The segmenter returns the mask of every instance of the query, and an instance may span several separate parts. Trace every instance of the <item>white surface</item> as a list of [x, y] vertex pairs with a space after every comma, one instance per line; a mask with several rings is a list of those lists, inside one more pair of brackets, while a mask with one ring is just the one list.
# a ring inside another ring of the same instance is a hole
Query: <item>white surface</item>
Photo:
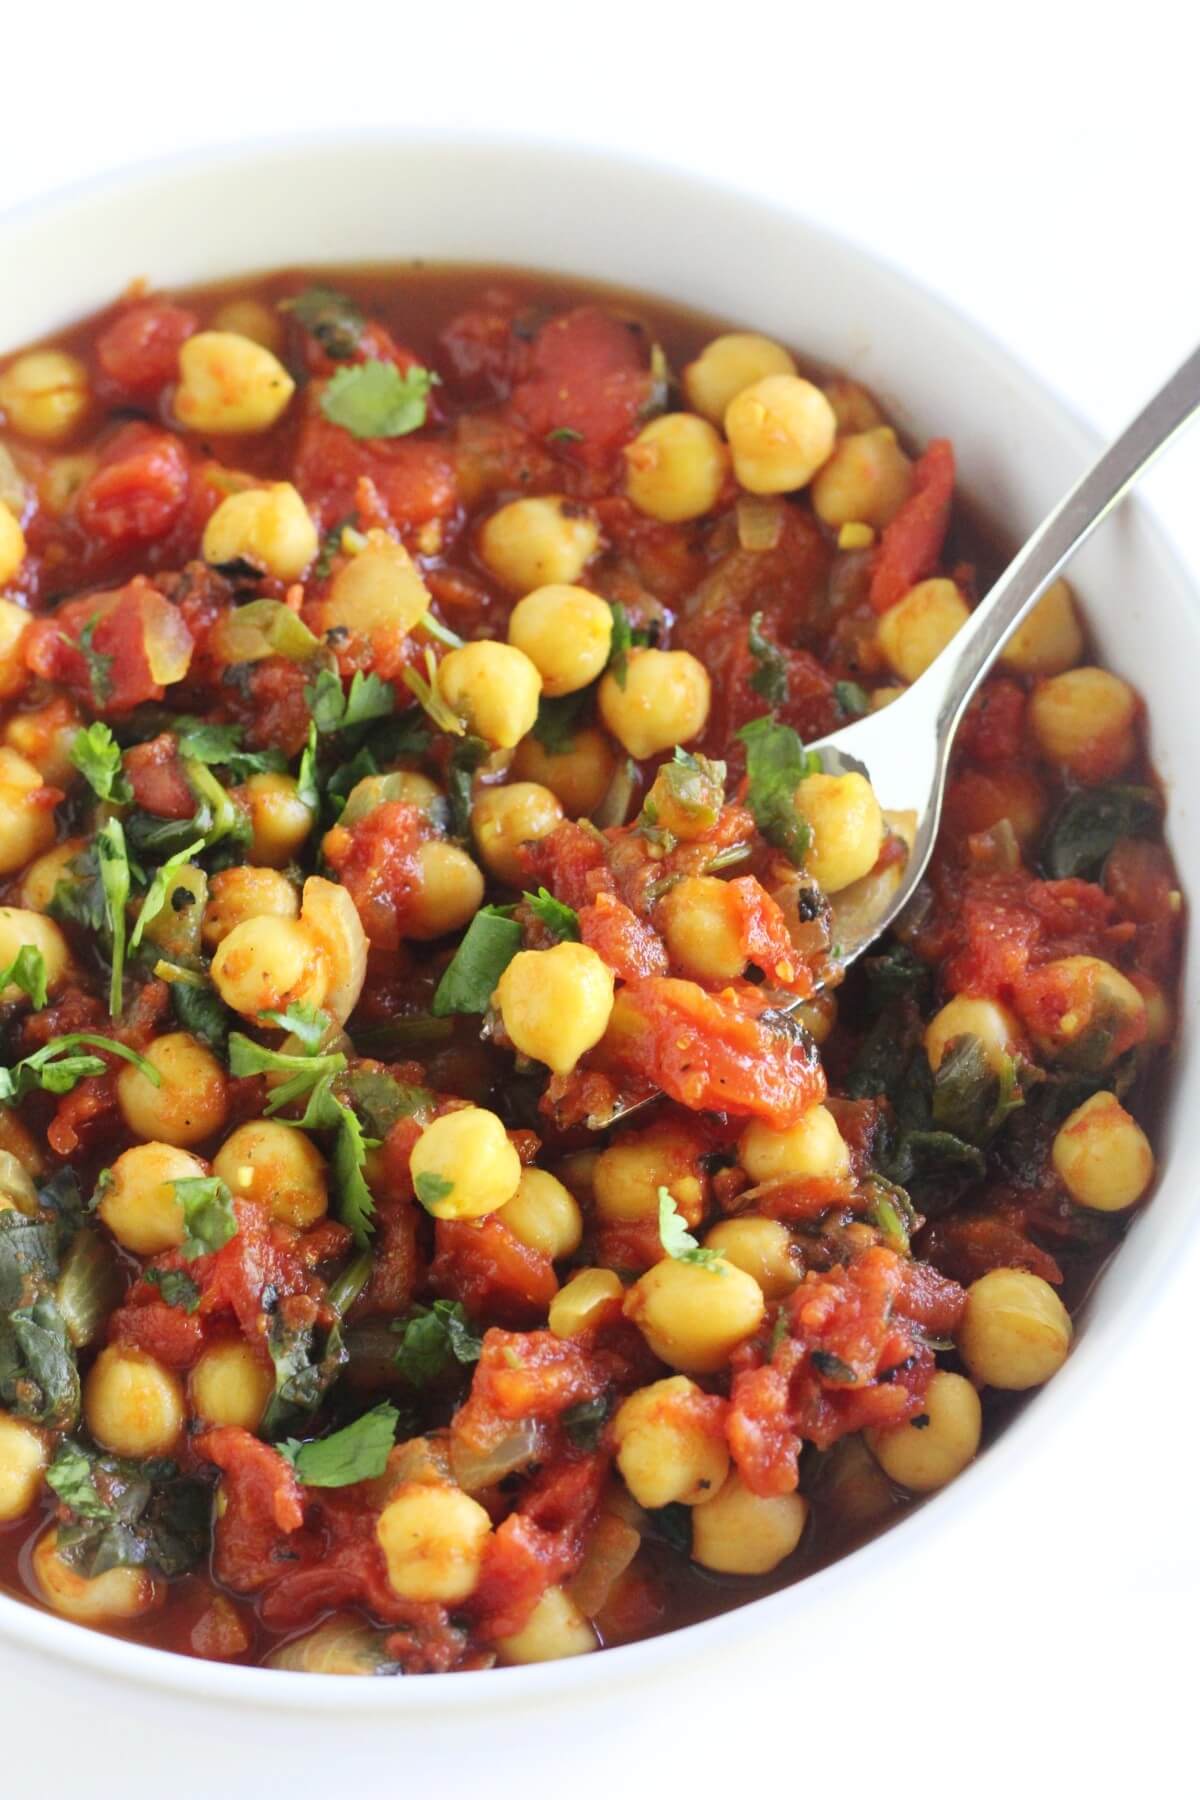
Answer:
[[[1192, 60], [1152, 5], [1077, 64], [1079, 28], [1100, 25], [1095, 13], [1042, 7], [1031, 31], [1012, 6], [973, 41], [965, 9], [860, 9], [814, 28], [711, 25], [702, 53], [683, 53], [665, 23], [617, 8], [608, 40], [590, 8], [586, 39], [564, 8], [478, 12], [484, 50], [454, 88], [441, 74], [439, 33], [357, 22], [343, 40], [328, 8], [258, 18], [216, 7], [176, 45], [164, 41], [168, 9], [93, 14], [83, 52], [53, 51], [41, 23], [6, 28], [0, 203], [163, 149], [317, 123], [503, 123], [653, 153], [757, 188], [875, 248], [975, 315], [1101, 427], [1115, 427], [1193, 343], [1200, 279], [1192, 234]], [[1155, 1318], [1084, 1396], [1071, 1420], [1072, 1461], [1039, 1480], [1046, 1445], [1008, 1463], [987, 1513], [936, 1509], [906, 1548], [906, 1578], [884, 1565], [874, 1617], [861, 1594], [812, 1641], [802, 1619], [727, 1638], [672, 1679], [638, 1680], [591, 1704], [553, 1703], [536, 1725], [507, 1706], [498, 1681], [490, 1717], [448, 1714], [437, 1729], [397, 1728], [385, 1738], [366, 1724], [203, 1718], [190, 1741], [163, 1697], [101, 1687], [0, 1648], [0, 1684], [12, 1792], [76, 1793], [90, 1742], [122, 1766], [126, 1794], [252, 1793], [287, 1773], [346, 1792], [365, 1770], [426, 1784], [437, 1748], [454, 1761], [438, 1788], [501, 1794], [560, 1786], [585, 1797], [618, 1779], [635, 1791], [726, 1792], [734, 1781], [821, 1785], [831, 1744], [846, 1747], [845, 1793], [865, 1792], [886, 1777], [900, 1795], [966, 1781], [977, 1794], [1023, 1785], [1047, 1793], [1073, 1775], [1100, 1793], [1135, 1775], [1151, 1793], [1194, 1789], [1182, 1625], [1200, 1597], [1193, 1513], [1196, 1471], [1188, 1410], [1195, 1245]], [[1200, 568], [1200, 532], [1192, 514], [1200, 447], [1194, 438], [1151, 483], [1159, 509], [1191, 563]], [[230, 1742], [247, 1745], [208, 1771], [199, 1745]], [[450, 41], [468, 43], [470, 7], [444, 16]], [[302, 45], [304, 13], [320, 24], [321, 52]], [[20, 81], [23, 43], [36, 78]], [[724, 245], [710, 246], [715, 279]]]

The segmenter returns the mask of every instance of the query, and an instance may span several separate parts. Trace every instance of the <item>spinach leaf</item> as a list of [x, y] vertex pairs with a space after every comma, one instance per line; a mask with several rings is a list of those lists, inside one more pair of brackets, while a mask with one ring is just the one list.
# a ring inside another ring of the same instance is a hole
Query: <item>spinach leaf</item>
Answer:
[[611, 1401], [609, 1395], [602, 1395], [593, 1399], [580, 1402], [564, 1411], [561, 1416], [562, 1423], [570, 1440], [578, 1448], [590, 1452], [597, 1448], [606, 1422], [611, 1410]]
[[158, 1288], [164, 1302], [189, 1314], [194, 1314], [198, 1307], [202, 1290], [183, 1270], [147, 1268], [143, 1271], [144, 1280]]
[[1118, 838], [1152, 836], [1158, 831], [1162, 819], [1159, 797], [1152, 788], [1126, 785], [1081, 789], [1066, 800], [1051, 823], [1042, 845], [1041, 860], [1046, 875], [1054, 879], [1074, 877], [1092, 879], [1097, 877]]
[[172, 1181], [171, 1186], [183, 1212], [186, 1235], [180, 1249], [185, 1259], [190, 1261], [220, 1249], [236, 1234], [238, 1228], [230, 1190], [221, 1178], [211, 1176], [182, 1178]]
[[292, 1465], [304, 1485], [329, 1488], [346, 1486], [382, 1475], [395, 1440], [395, 1428], [400, 1415], [398, 1408], [384, 1401], [347, 1426], [324, 1438], [306, 1442], [290, 1439], [275, 1446]]
[[30, 1305], [10, 1312], [0, 1320], [0, 1402], [17, 1415], [57, 1429], [70, 1429], [78, 1419], [80, 1407], [80, 1381], [74, 1353], [66, 1327], [54, 1299], [48, 1293]]
[[621, 689], [625, 688], [628, 675], [628, 659], [631, 648], [649, 645], [651, 638], [649, 630], [632, 627], [624, 606], [618, 602], [612, 602], [613, 624], [607, 668]]
[[454, 1014], [484, 1014], [488, 1010], [493, 992], [502, 974], [521, 947], [522, 934], [520, 925], [510, 916], [511, 908], [486, 906], [477, 912], [440, 980], [432, 1001], [432, 1012], [436, 1018]]
[[225, 1054], [233, 1015], [221, 999], [215, 988], [206, 983], [198, 986], [181, 981], [173, 981], [170, 985], [171, 1004], [177, 1020], [184, 1028], [219, 1055]]
[[67, 1441], [61, 1445], [47, 1473], [47, 1482], [73, 1516], [58, 1528], [58, 1550], [68, 1565], [85, 1578], [92, 1579], [116, 1567], [150, 1567], [168, 1579], [184, 1574], [199, 1565], [209, 1547], [212, 1492], [204, 1482], [181, 1477], [175, 1463], [157, 1458], [140, 1463], [98, 1453]]
[[762, 632], [763, 613], [759, 611], [752, 615], [749, 626], [749, 647], [752, 655], [759, 666], [750, 679], [750, 687], [773, 708], [786, 704], [789, 696], [787, 659], [780, 649], [765, 638]]
[[318, 284], [306, 289], [293, 298], [280, 303], [280, 310], [291, 312], [305, 329], [315, 337], [327, 356], [334, 361], [351, 361], [359, 349], [365, 324], [364, 316], [359, 306], [352, 299], [333, 288]]
[[948, 1045], [933, 1079], [931, 1112], [934, 1126], [976, 1145], [985, 1145], [1013, 1112], [1025, 1103], [1017, 1066], [1013, 1057], [1005, 1057], [999, 1070], [994, 1069], [979, 1038], [967, 1033]]
[[566, 695], [541, 699], [532, 732], [535, 739], [552, 755], [568, 753], [574, 746], [576, 732], [580, 727], [592, 697], [592, 688], [584, 687]]
[[13, 1208], [0, 1211], [0, 1314], [31, 1306], [38, 1298], [51, 1291], [58, 1274], [58, 1240], [53, 1222], [39, 1217], [29, 1217]]

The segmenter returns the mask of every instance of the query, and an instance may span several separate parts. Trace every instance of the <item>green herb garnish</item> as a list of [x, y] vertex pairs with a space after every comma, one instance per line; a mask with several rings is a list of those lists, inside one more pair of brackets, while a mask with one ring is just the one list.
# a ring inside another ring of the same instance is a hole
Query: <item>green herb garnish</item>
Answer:
[[391, 1328], [402, 1336], [394, 1362], [404, 1379], [413, 1387], [425, 1387], [440, 1379], [457, 1366], [470, 1365], [479, 1359], [483, 1342], [473, 1331], [461, 1302], [439, 1299], [429, 1307], [417, 1305]]
[[440, 380], [433, 371], [417, 365], [402, 373], [392, 362], [370, 360], [336, 371], [319, 398], [323, 417], [361, 439], [395, 438], [409, 434], [425, 425], [431, 388]]
[[724, 1276], [725, 1268], [718, 1252], [700, 1246], [697, 1239], [689, 1232], [673, 1197], [664, 1185], [658, 1188], [658, 1220], [660, 1241], [666, 1254], [673, 1259], [701, 1266], [713, 1274]]
[[431, 1010], [437, 1018], [452, 1014], [483, 1014], [487, 1012], [495, 988], [503, 972], [521, 947], [522, 932], [509, 907], [485, 906], [476, 913], [440, 980], [432, 1001]]
[[182, 1210], [187, 1235], [179, 1250], [185, 1259], [191, 1261], [202, 1255], [218, 1250], [236, 1234], [238, 1228], [230, 1190], [219, 1177], [189, 1177], [175, 1180], [170, 1184]]
[[749, 625], [749, 649], [759, 666], [749, 680], [751, 688], [765, 699], [772, 708], [785, 705], [789, 695], [787, 660], [782, 651], [764, 636], [761, 630], [763, 615], [760, 610], [752, 615]]
[[803, 778], [821, 768], [817, 755], [806, 751], [797, 733], [766, 715], [745, 725], [735, 734], [746, 749], [748, 785], [746, 801], [760, 831], [770, 844], [784, 852], [795, 866], [800, 866], [811, 841], [811, 830], [795, 809], [795, 792]]
[[10, 965], [0, 972], [0, 992], [12, 984], [20, 988], [31, 1001], [35, 1010], [41, 1010], [46, 1004], [48, 976], [42, 952], [30, 945], [22, 945]]
[[73, 766], [82, 773], [95, 794], [102, 800], [122, 804], [132, 800], [132, 789], [123, 771], [121, 750], [107, 724], [100, 720], [77, 732], [69, 754]]
[[292, 1465], [303, 1485], [327, 1488], [341, 1487], [377, 1477], [383, 1473], [395, 1439], [395, 1429], [400, 1416], [398, 1409], [388, 1401], [376, 1406], [349, 1425], [324, 1438], [303, 1442], [291, 1438], [275, 1446]]

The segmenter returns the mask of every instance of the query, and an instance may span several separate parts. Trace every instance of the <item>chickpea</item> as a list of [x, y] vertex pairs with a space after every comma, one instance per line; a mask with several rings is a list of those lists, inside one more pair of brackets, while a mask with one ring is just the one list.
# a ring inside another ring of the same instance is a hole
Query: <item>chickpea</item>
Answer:
[[421, 574], [404, 547], [381, 531], [371, 531], [365, 547], [336, 572], [321, 610], [322, 631], [345, 630], [369, 639], [385, 633], [390, 645], [402, 640], [426, 617], [432, 600]]
[[724, 423], [738, 483], [747, 491], [758, 494], [787, 493], [804, 487], [829, 458], [835, 445], [836, 417], [822, 390], [797, 375], [779, 374], [768, 376], [737, 394], [726, 409]]
[[10, 427], [21, 435], [41, 442], [54, 443], [70, 435], [82, 420], [90, 403], [87, 369], [76, 357], [55, 349], [26, 352], [0, 374], [0, 407]]
[[1096, 1069], [1106, 1067], [1145, 1035], [1146, 1006], [1143, 997], [1131, 981], [1109, 963], [1091, 956], [1073, 956], [1054, 960], [1037, 971], [1043, 988], [1051, 991], [1027, 1021], [1037, 1049], [1050, 1061]]
[[699, 737], [708, 721], [712, 687], [706, 666], [686, 650], [664, 651], [636, 647], [626, 658], [624, 686], [612, 670], [605, 675], [600, 685], [598, 701], [602, 721], [626, 751], [638, 761]]
[[878, 859], [884, 838], [883, 816], [873, 789], [865, 777], [854, 772], [838, 776], [818, 772], [804, 777], [796, 789], [794, 800], [796, 811], [807, 823], [813, 836], [805, 857], [805, 868], [827, 894], [837, 893], [869, 873]]
[[612, 1422], [618, 1468], [636, 1502], [645, 1508], [658, 1508], [675, 1502], [694, 1506], [717, 1493], [729, 1471], [729, 1454], [722, 1434], [704, 1428], [695, 1402], [704, 1398], [697, 1384], [685, 1375], [672, 1376], [638, 1390], [622, 1402]]
[[376, 1525], [376, 1536], [384, 1555], [390, 1587], [404, 1600], [450, 1604], [467, 1599], [478, 1583], [485, 1545], [492, 1529], [489, 1515], [479, 1503], [455, 1487], [410, 1482], [401, 1484], [382, 1511]]
[[55, 1612], [77, 1622], [95, 1626], [132, 1620], [163, 1604], [166, 1588], [141, 1567], [115, 1566], [90, 1579], [79, 1575], [58, 1552], [58, 1530], [53, 1528], [40, 1538], [32, 1554], [32, 1568], [42, 1597]]
[[865, 433], [886, 424], [884, 415], [867, 389], [849, 377], [836, 377], [824, 384], [823, 390], [834, 412], [839, 436]]
[[444, 825], [446, 817], [445, 801], [441, 789], [429, 778], [410, 770], [399, 770], [385, 775], [372, 775], [363, 778], [351, 789], [339, 822], [347, 827], [357, 823], [383, 804], [400, 802], [414, 806], [439, 827]]
[[887, 685], [875, 689], [870, 696], [872, 711], [880, 711], [901, 697], [907, 690], [906, 686], [896, 685]]
[[1051, 585], [1007, 641], [1000, 660], [1004, 666], [1018, 673], [1034, 676], [1054, 676], [1068, 671], [1079, 662], [1084, 650], [1084, 640], [1071, 589], [1065, 579], [1060, 578]]
[[877, 641], [890, 667], [904, 682], [913, 683], [929, 667], [969, 617], [969, 610], [954, 582], [944, 578], [932, 578], [916, 585], [882, 615], [877, 628]]
[[[14, 961], [23, 947], [30, 947], [41, 954], [45, 967], [48, 991], [52, 992], [61, 985], [70, 970], [70, 952], [62, 933], [53, 921], [36, 912], [0, 905], [0, 967], [7, 967]], [[25, 998], [23, 991], [14, 982], [0, 989], [0, 1005], [12, 1005]]]
[[213, 512], [203, 532], [202, 553], [206, 562], [218, 567], [244, 560], [283, 581], [297, 581], [316, 557], [320, 546], [316, 527], [300, 494], [291, 483], [283, 482], [228, 495]]
[[1051, 677], [1036, 687], [1029, 706], [1029, 722], [1044, 759], [1086, 782], [1103, 782], [1119, 774], [1133, 758], [1136, 750], [1135, 726], [1139, 709], [1137, 696], [1127, 683], [1102, 668], [1079, 667]]
[[128, 1347], [111, 1345], [102, 1350], [84, 1380], [83, 1409], [88, 1428], [97, 1442], [118, 1455], [133, 1457], [163, 1456], [173, 1448], [184, 1426], [186, 1415], [182, 1386], [174, 1373], [147, 1353]]
[[593, 1176], [594, 1201], [598, 1218], [606, 1224], [658, 1219], [658, 1188], [667, 1187], [687, 1225], [696, 1225], [703, 1219], [708, 1198], [700, 1160], [704, 1141], [685, 1125], [663, 1119], [641, 1130], [625, 1130], [596, 1157]]
[[202, 921], [202, 942], [210, 951], [216, 948], [235, 927], [249, 920], [270, 917], [294, 920], [298, 918], [300, 903], [298, 894], [290, 881], [276, 870], [262, 867], [238, 866], [217, 872], [210, 880]]
[[801, 1274], [790, 1233], [780, 1221], [752, 1216], [725, 1219], [706, 1234], [704, 1245], [753, 1278], [768, 1301], [780, 1299], [797, 1287]]
[[0, 875], [13, 873], [50, 848], [55, 838], [54, 807], [43, 802], [44, 781], [41, 772], [12, 749], [0, 748]]
[[688, 412], [663, 414], [647, 423], [625, 450], [627, 496], [638, 511], [659, 522], [678, 523], [700, 518], [712, 510], [720, 496], [730, 458], [718, 432], [708, 421]]
[[1135, 984], [1142, 996], [1146, 1011], [1146, 1043], [1156, 1048], [1170, 1043], [1174, 1035], [1175, 1019], [1174, 1009], [1170, 998], [1161, 985], [1148, 976], [1139, 974], [1135, 979]]
[[117, 1078], [117, 1099], [127, 1128], [141, 1139], [185, 1147], [211, 1137], [224, 1126], [228, 1107], [225, 1073], [217, 1059], [190, 1034], [177, 1031], [158, 1038], [145, 1049], [142, 1055], [160, 1075], [161, 1085], [157, 1087], [133, 1065], [123, 1067]]
[[1009, 824], [1022, 852], [1028, 857], [1040, 838], [1047, 808], [1046, 794], [1041, 781], [1035, 774], [1018, 766], [987, 769], [971, 768], [958, 775], [951, 784], [948, 795], [947, 818], [951, 830], [960, 835], [991, 832], [1005, 820]]
[[654, 1354], [673, 1368], [696, 1374], [712, 1373], [723, 1366], [734, 1348], [757, 1329], [766, 1308], [762, 1291], [751, 1276], [724, 1260], [705, 1266], [667, 1258], [651, 1267], [625, 1295], [624, 1312], [638, 1326]]
[[726, 883], [712, 876], [685, 877], [670, 889], [658, 906], [658, 920], [673, 964], [686, 976], [699, 981], [722, 985], [741, 977], [749, 961], [743, 947], [734, 897]]
[[600, 1268], [585, 1268], [573, 1275], [551, 1300], [548, 1312], [548, 1327], [555, 1336], [562, 1339], [584, 1336], [620, 1308], [624, 1293], [622, 1283], [613, 1270]]
[[1055, 1291], [1042, 1278], [1023, 1270], [1001, 1268], [990, 1271], [970, 1285], [957, 1344], [970, 1375], [979, 1383], [1006, 1390], [1024, 1390], [1047, 1381], [1064, 1364], [1074, 1335], [1071, 1320]]
[[537, 588], [518, 602], [509, 619], [508, 641], [534, 664], [542, 679], [542, 691], [551, 698], [566, 695], [585, 687], [603, 672], [610, 653], [613, 617], [609, 604], [582, 587], [559, 584]]
[[185, 963], [199, 954], [202, 924], [208, 889], [208, 879], [204, 870], [195, 864], [185, 864], [172, 871], [167, 903], [144, 928], [144, 938], [172, 962]]
[[43, 1435], [30, 1424], [0, 1411], [0, 1525], [22, 1517], [33, 1508], [41, 1489], [43, 1473], [49, 1462], [49, 1452]]
[[[0, 586], [8, 585], [18, 575], [25, 559], [26, 547], [23, 530], [18, 520], [5, 504], [0, 501]], [[0, 610], [0, 643], [12, 637], [14, 617], [27, 628], [30, 616], [23, 609], [10, 602], [5, 602]], [[8, 661], [7, 645], [3, 660]]]
[[838, 1007], [836, 994], [823, 990], [810, 999], [800, 1003], [793, 1008], [793, 1015], [809, 1034], [819, 1047], [827, 1040], [837, 1021]]
[[496, 1114], [471, 1105], [442, 1115], [427, 1126], [411, 1152], [410, 1167], [417, 1198], [434, 1217], [446, 1219], [476, 1218], [497, 1211], [516, 1195], [523, 1172], [518, 1154]]
[[43, 506], [57, 518], [65, 518], [72, 509], [78, 492], [99, 467], [99, 459], [94, 452], [80, 452], [55, 456], [42, 471], [38, 484], [38, 496]]
[[575, 584], [600, 544], [599, 526], [589, 508], [563, 496], [554, 495], [516, 500], [500, 508], [484, 523], [478, 543], [483, 562], [501, 585], [513, 592], [526, 595], [545, 585]]
[[226, 1183], [234, 1197], [249, 1198], [265, 1206], [275, 1220], [305, 1231], [326, 1215], [328, 1204], [327, 1173], [324, 1159], [305, 1133], [282, 1122], [259, 1118], [239, 1126], [215, 1154], [212, 1172]]
[[212, 1426], [236, 1426], [251, 1432], [257, 1430], [274, 1389], [274, 1376], [269, 1364], [257, 1355], [247, 1342], [237, 1339], [206, 1347], [192, 1369], [189, 1382], [190, 1398], [194, 1415]]
[[850, 1178], [851, 1166], [849, 1151], [832, 1113], [822, 1104], [809, 1108], [794, 1126], [776, 1129], [756, 1119], [743, 1130], [738, 1146], [739, 1163], [757, 1184], [783, 1177], [845, 1181]]
[[693, 410], [717, 425], [722, 423], [731, 402], [747, 388], [769, 376], [795, 376], [796, 362], [784, 347], [761, 335], [747, 332], [723, 334], [710, 342], [693, 362], [685, 367], [682, 378], [686, 397]]
[[574, 1197], [561, 1181], [541, 1168], [529, 1167], [522, 1170], [517, 1191], [507, 1203], [504, 1212], [504, 1224], [519, 1241], [556, 1262], [574, 1253], [582, 1240], [583, 1226], [582, 1214]]
[[495, 1641], [498, 1658], [502, 1665], [524, 1665], [562, 1659], [591, 1652], [599, 1647], [594, 1629], [562, 1587], [556, 1585], [545, 1589], [521, 1631]]
[[609, 787], [616, 764], [611, 742], [605, 733], [594, 727], [584, 727], [574, 733], [569, 745], [561, 750], [550, 750], [533, 735], [523, 738], [516, 751], [511, 771], [518, 780], [536, 783], [550, 790], [561, 803], [566, 817], [573, 820], [591, 815], [600, 804]]
[[234, 332], [210, 331], [197, 333], [185, 341], [179, 351], [180, 382], [175, 394], [174, 407], [177, 420], [190, 432], [220, 434], [250, 434], [268, 430], [280, 418], [295, 390], [294, 380], [268, 348]]
[[500, 749], [513, 748], [535, 723], [542, 683], [536, 665], [521, 651], [510, 645], [480, 640], [451, 651], [438, 667], [438, 688], [443, 699], [472, 731]]
[[123, 1248], [146, 1258], [180, 1246], [186, 1235], [183, 1211], [173, 1186], [176, 1181], [205, 1178], [208, 1166], [189, 1152], [164, 1142], [146, 1142], [126, 1150], [113, 1162], [98, 1209], [100, 1219]]
[[498, 787], [484, 788], [477, 795], [471, 809], [471, 828], [481, 862], [496, 879], [514, 887], [522, 886], [527, 876], [520, 846], [548, 837], [563, 820], [563, 810], [557, 798], [548, 789], [529, 782], [518, 782]]
[[[47, 784], [67, 788], [78, 776], [69, 756], [79, 729], [79, 719], [72, 702], [61, 693], [45, 705], [9, 716], [0, 735], [4, 744], [34, 766]], [[85, 848], [87, 840], [78, 840]]]
[[419, 846], [416, 858], [420, 873], [420, 887], [410, 903], [407, 918], [407, 935], [421, 941], [433, 940], [460, 929], [472, 918], [482, 904], [485, 885], [483, 875], [468, 854], [457, 845], [430, 839]]
[[935, 1491], [956, 1477], [973, 1459], [979, 1447], [982, 1428], [982, 1409], [976, 1388], [961, 1375], [939, 1370], [930, 1379], [919, 1418], [888, 1429], [868, 1431], [865, 1435], [869, 1447], [888, 1476], [899, 1485], [919, 1494]]
[[249, 858], [256, 865], [280, 870], [299, 855], [316, 821], [316, 814], [301, 797], [296, 779], [282, 772], [262, 772], [250, 776], [242, 790], [248, 804], [252, 834]]
[[238, 297], [225, 302], [214, 316], [212, 330], [222, 333], [232, 333], [251, 341], [274, 353], [278, 353], [283, 343], [283, 329], [277, 314], [273, 308], [252, 297]]
[[1018, 1023], [1009, 1010], [996, 1001], [957, 995], [941, 1008], [928, 1024], [924, 1034], [924, 1045], [930, 1068], [937, 1072], [949, 1046], [956, 1039], [971, 1035], [978, 1040], [993, 1071], [1002, 1072], [1008, 1060], [1020, 1051], [1021, 1035]]
[[1076, 1204], [1098, 1212], [1118, 1212], [1130, 1207], [1144, 1196], [1154, 1176], [1156, 1159], [1143, 1130], [1112, 1094], [1099, 1091], [1074, 1110], [1061, 1126], [1053, 1142], [1051, 1157], [1054, 1168]]
[[913, 484], [912, 464], [899, 445], [893, 429], [883, 426], [840, 438], [833, 453], [813, 481], [812, 504], [817, 516], [832, 529], [860, 522], [881, 530], [892, 520], [910, 496]]
[[322, 947], [303, 921], [276, 916], [261, 916], [245, 920], [231, 929], [220, 943], [212, 959], [211, 976], [224, 1002], [251, 1020], [270, 1010], [285, 1010], [293, 1002], [321, 1006], [329, 987], [328, 959]]
[[799, 1493], [762, 1497], [751, 1492], [736, 1473], [731, 1474], [718, 1494], [692, 1511], [692, 1557], [699, 1564], [716, 1572], [740, 1575], [761, 1575], [771, 1572], [797, 1548], [807, 1523], [808, 1504]]
[[583, 1054], [602, 1039], [613, 1008], [614, 975], [596, 951], [581, 943], [561, 942], [546, 950], [519, 952], [503, 971], [494, 996], [507, 1034], [520, 1053], [548, 1065], [557, 1074], [569, 1073]]

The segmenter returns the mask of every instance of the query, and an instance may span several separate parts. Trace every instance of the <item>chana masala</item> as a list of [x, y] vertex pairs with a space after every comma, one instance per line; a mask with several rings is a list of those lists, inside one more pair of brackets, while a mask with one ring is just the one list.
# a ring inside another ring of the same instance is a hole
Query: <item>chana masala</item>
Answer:
[[1077, 1308], [1155, 1179], [1146, 1107], [1171, 1041], [1183, 916], [1135, 691], [1093, 662], [1073, 594], [1058, 582], [1014, 637], [962, 726], [934, 865], [898, 929], [841, 978], [838, 909], [905, 852], [865, 778], [827, 776], [805, 745], [896, 698], [956, 632], [995, 566], [957, 501], [951, 443], [906, 444], [863, 386], [798, 362], [784, 345], [640, 298], [530, 274], [420, 267], [289, 273], [194, 293], [132, 291], [102, 315], [0, 363], [0, 1570], [7, 1591], [79, 1622], [196, 1657], [343, 1674], [442, 1672], [545, 1660], [632, 1641], [755, 1597], [837, 1558], [961, 1472], [1017, 1403], [1065, 1362]]

